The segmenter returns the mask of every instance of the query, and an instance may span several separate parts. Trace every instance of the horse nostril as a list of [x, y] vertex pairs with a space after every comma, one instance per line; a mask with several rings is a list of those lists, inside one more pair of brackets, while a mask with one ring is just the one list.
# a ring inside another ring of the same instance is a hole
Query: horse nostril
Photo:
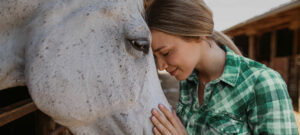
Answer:
[[150, 44], [149, 40], [145, 39], [139, 39], [135, 40], [128, 40], [131, 44], [136, 50], [142, 51], [147, 54], [149, 52]]

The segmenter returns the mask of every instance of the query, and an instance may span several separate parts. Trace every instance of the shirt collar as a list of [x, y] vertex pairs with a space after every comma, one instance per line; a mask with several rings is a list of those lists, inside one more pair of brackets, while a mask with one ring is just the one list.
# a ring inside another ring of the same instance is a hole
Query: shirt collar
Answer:
[[226, 60], [224, 70], [220, 78], [219, 79], [228, 84], [234, 87], [235, 86], [239, 75], [240, 69], [240, 56], [239, 56], [236, 54], [230, 49], [225, 45], [224, 44], [224, 49], [226, 52]]
[[[236, 54], [230, 49], [226, 46], [223, 46], [224, 51], [225, 49], [226, 55], [226, 60], [224, 70], [220, 78], [219, 78], [215, 81], [220, 80], [233, 87], [235, 86], [239, 75], [240, 69], [240, 60], [238, 55]], [[196, 84], [198, 84], [198, 72], [195, 68], [191, 75], [186, 79], [189, 81], [191, 81], [195, 83]]]

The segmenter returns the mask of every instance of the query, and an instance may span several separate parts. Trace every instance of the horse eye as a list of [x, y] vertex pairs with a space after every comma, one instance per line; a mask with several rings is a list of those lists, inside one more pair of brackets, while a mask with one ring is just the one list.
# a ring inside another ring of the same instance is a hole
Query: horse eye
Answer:
[[128, 39], [128, 40], [135, 49], [139, 51], [143, 51], [146, 55], [149, 51], [150, 45], [150, 42], [146, 39], [135, 39], [137, 40]]

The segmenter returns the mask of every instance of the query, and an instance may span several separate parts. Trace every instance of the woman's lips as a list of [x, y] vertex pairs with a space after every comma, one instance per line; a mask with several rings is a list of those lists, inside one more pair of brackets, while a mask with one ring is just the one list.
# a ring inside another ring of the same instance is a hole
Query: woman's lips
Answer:
[[173, 71], [169, 73], [173, 76], [177, 73], [178, 68], [177, 68]]

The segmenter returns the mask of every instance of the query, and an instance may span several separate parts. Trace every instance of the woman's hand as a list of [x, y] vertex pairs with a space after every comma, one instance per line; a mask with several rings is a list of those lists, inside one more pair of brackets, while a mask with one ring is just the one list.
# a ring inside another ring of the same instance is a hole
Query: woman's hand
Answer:
[[160, 104], [158, 107], [164, 113], [164, 117], [158, 110], [154, 109], [152, 111], [153, 117], [152, 115], [151, 120], [154, 125], [153, 131], [155, 135], [188, 135], [188, 134], [181, 122], [173, 109], [172, 113], [164, 106]]

